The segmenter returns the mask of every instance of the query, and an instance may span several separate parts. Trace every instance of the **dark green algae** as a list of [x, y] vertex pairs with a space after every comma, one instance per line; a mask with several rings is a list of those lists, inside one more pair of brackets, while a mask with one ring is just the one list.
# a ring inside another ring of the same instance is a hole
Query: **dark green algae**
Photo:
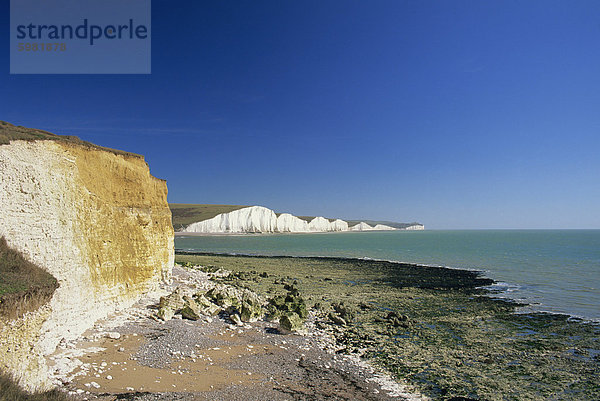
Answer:
[[[435, 399], [450, 400], [600, 400], [600, 325], [562, 315], [539, 313], [515, 313], [521, 305], [492, 297], [490, 292], [482, 287], [492, 284], [492, 280], [483, 277], [478, 272], [362, 259], [241, 256], [178, 253], [176, 259], [180, 263], [190, 262], [215, 269], [220, 267], [234, 272], [225, 282], [250, 289], [266, 297], [284, 296], [292, 284], [318, 315], [318, 325], [333, 334], [343, 353], [356, 353], [387, 370], [402, 382]], [[331, 321], [340, 305], [349, 311], [347, 326]]]

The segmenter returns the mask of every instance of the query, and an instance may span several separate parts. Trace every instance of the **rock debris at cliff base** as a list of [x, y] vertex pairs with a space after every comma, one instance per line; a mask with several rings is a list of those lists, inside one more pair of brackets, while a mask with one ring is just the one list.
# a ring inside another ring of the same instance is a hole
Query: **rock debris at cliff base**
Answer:
[[[335, 354], [326, 334], [317, 329], [309, 318], [307, 335], [282, 335], [276, 322], [259, 321], [235, 326], [226, 318], [205, 316], [196, 321], [183, 319], [178, 315], [166, 322], [156, 318], [158, 298], [143, 300], [129, 311], [100, 322], [78, 342], [61, 344], [59, 351], [50, 358], [56, 370], [55, 380], [62, 382], [64, 387], [81, 399], [98, 400], [130, 399], [135, 400], [200, 400], [204, 399], [243, 400], [335, 399], [372, 400], [401, 399], [399, 387], [385, 390], [378, 380], [374, 380], [374, 371], [358, 364], [352, 357]], [[163, 290], [167, 294], [177, 287], [194, 291], [210, 288], [214, 284], [208, 280], [209, 274], [175, 267], [173, 284]]]

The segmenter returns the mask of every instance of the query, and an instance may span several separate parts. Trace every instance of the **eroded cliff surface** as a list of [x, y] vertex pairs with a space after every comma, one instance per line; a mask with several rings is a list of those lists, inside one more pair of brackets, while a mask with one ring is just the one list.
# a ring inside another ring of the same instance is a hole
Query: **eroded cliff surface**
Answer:
[[42, 355], [52, 352], [62, 338], [68, 339], [77, 337], [96, 320], [120, 308], [129, 306], [147, 292], [157, 288], [162, 280], [169, 280], [174, 258], [173, 231], [168, 203], [166, 182], [151, 176], [143, 157], [120, 152], [113, 152], [84, 144], [50, 140], [13, 140], [8, 144], [0, 145], [0, 236], [4, 236], [11, 247], [18, 250], [28, 259], [46, 270], [58, 280], [59, 286], [49, 303], [38, 311], [12, 321], [0, 321], [0, 333], [11, 337], [10, 341], [0, 341], [0, 367], [19, 376], [21, 383], [30, 388], [46, 386]]

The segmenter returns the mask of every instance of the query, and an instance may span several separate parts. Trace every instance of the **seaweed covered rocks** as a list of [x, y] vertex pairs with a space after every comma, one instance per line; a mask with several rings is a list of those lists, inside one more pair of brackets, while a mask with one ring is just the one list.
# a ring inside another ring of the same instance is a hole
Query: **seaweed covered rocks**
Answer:
[[308, 316], [308, 311], [305, 300], [303, 298], [296, 287], [292, 285], [286, 285], [285, 288], [289, 292], [285, 295], [279, 295], [274, 297], [269, 300], [268, 310], [270, 318], [273, 320], [279, 319], [280, 327], [285, 332], [296, 332], [302, 329]]
[[328, 317], [332, 322], [338, 325], [344, 326], [351, 322], [355, 319], [357, 310], [356, 308], [350, 305], [344, 304], [344, 302], [337, 303], [332, 304], [333, 311], [329, 312]]
[[[245, 322], [251, 322], [256, 321], [263, 317], [265, 313], [264, 307], [264, 301], [255, 293], [247, 289], [241, 289], [225, 285], [217, 285], [205, 294], [206, 298], [223, 308], [228, 312], [230, 316], [238, 316], [240, 321]], [[237, 321], [239, 319], [233, 318]]]

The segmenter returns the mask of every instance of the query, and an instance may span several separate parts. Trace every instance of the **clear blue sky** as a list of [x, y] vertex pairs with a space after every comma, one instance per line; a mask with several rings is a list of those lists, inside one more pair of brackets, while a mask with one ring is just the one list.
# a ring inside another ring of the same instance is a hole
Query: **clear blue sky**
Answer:
[[[0, 40], [0, 119], [61, 134], [72, 134], [94, 143], [144, 154], [154, 175], [168, 180], [170, 202], [186, 203], [258, 204], [302, 215], [423, 222], [428, 228], [600, 228], [600, 2], [596, 1], [255, 1], [153, 1], [152, 75], [9, 75], [8, 40]], [[8, 38], [8, 0], [0, 6], [1, 33]]]

